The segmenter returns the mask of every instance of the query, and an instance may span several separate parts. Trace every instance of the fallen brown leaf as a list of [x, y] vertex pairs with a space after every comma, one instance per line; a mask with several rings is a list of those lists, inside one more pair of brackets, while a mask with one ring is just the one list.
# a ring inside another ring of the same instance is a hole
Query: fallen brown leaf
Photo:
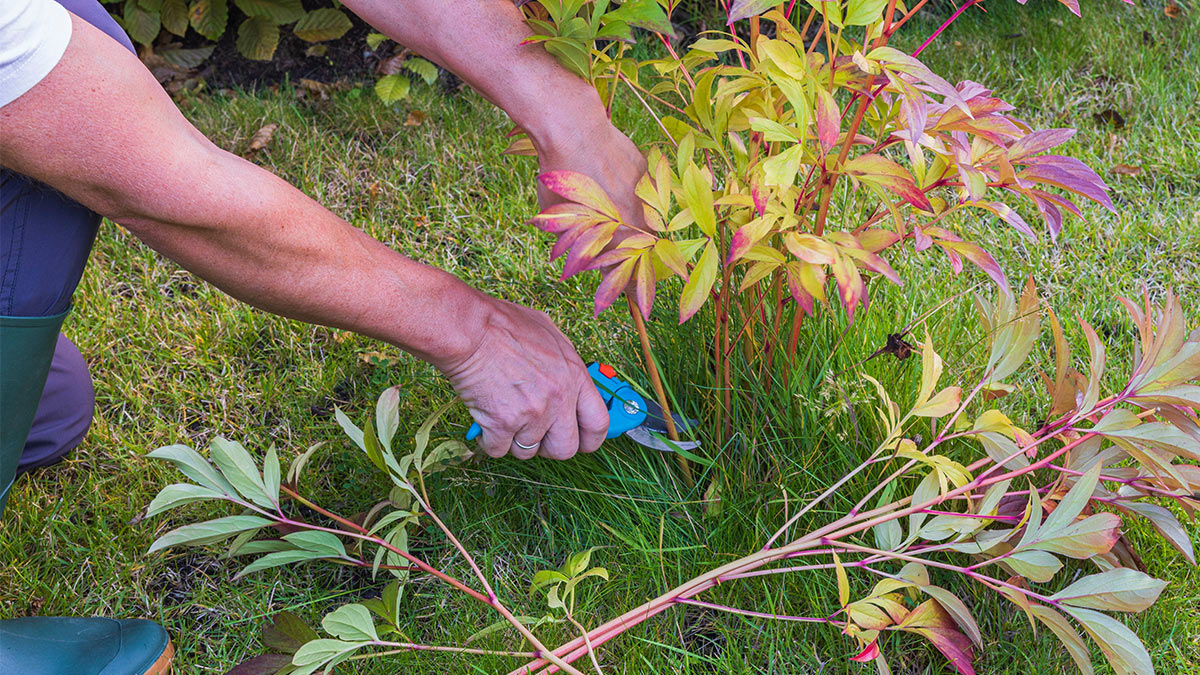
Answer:
[[1182, 12], [1180, 6], [1174, 3], [1171, 3], [1164, 7], [1164, 13], [1167, 17], [1172, 18], [1178, 18]]
[[1112, 173], [1119, 175], [1130, 176], [1138, 176], [1143, 172], [1143, 168], [1139, 166], [1135, 166], [1124, 164], [1116, 164], [1111, 169]]
[[418, 110], [411, 110], [408, 114], [404, 123], [404, 126], [412, 127], [421, 125], [427, 119], [427, 114]]
[[527, 137], [523, 137], [515, 138], [510, 144], [502, 153], [505, 155], [517, 155], [536, 156], [536, 150], [533, 145], [531, 140]]
[[328, 100], [330, 91], [335, 87], [333, 85], [306, 78], [302, 78], [299, 82], [300, 86], [312, 94], [317, 96], [322, 100]]
[[389, 366], [393, 366], [399, 363], [399, 358], [396, 356], [377, 351], [371, 351], [359, 354], [359, 358], [366, 364], [376, 366], [384, 365]]
[[280, 125], [276, 123], [271, 123], [262, 127], [252, 135], [248, 146], [244, 156], [248, 157], [252, 156], [269, 144], [273, 137], [273, 135]]

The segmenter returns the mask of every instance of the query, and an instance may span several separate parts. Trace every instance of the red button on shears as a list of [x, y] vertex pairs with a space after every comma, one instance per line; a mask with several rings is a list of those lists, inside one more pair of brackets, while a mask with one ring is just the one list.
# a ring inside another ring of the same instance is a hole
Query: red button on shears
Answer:
[[617, 374], [614, 368], [610, 365], [601, 363], [598, 367], [599, 372], [606, 377], [611, 378], [615, 378]]

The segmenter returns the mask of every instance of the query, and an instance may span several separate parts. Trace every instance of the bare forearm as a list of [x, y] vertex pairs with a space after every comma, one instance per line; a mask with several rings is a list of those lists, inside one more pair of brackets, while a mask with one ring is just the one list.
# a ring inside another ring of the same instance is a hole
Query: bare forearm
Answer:
[[271, 173], [213, 146], [183, 118], [156, 82], [133, 56], [77, 18], [71, 43], [59, 66], [30, 92], [0, 110], [0, 130], [4, 165], [54, 186], [89, 207], [121, 223], [153, 247], [237, 297], [262, 308], [288, 316], [349, 329], [383, 339], [436, 363], [452, 362], [470, 351], [470, 336], [461, 319], [478, 313], [481, 295], [444, 272], [411, 261], [356, 230]]
[[586, 82], [565, 69], [538, 44], [522, 45], [522, 41], [531, 34], [513, 0], [469, 0], [451, 3], [444, 0], [345, 0], [344, 5], [393, 39], [452, 71], [508, 114], [516, 124], [528, 132], [540, 151], [551, 152], [558, 146], [567, 145], [607, 127], [607, 119], [596, 91]]
[[471, 337], [458, 327], [482, 319], [481, 295], [448, 273], [410, 260], [344, 222], [277, 177], [232, 155], [217, 156], [209, 166], [189, 178], [205, 192], [172, 212], [168, 221], [157, 214], [118, 216], [119, 220], [143, 241], [234, 296], [260, 308], [296, 319], [343, 328], [390, 342], [438, 366], [471, 353]]

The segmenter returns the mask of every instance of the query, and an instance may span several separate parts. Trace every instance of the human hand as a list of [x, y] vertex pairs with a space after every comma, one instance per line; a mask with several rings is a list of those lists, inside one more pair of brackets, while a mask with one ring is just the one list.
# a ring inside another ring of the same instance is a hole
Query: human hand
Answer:
[[483, 295], [485, 308], [474, 347], [465, 358], [441, 368], [469, 408], [472, 416], [482, 429], [479, 446], [491, 457], [500, 457], [510, 452], [521, 460], [537, 455], [557, 459], [568, 459], [578, 451], [591, 452], [597, 449], [605, 438], [608, 426], [607, 411], [582, 361], [571, 344], [545, 313]]
[[[541, 142], [537, 148], [540, 172], [567, 170], [585, 174], [598, 182], [616, 206], [624, 222], [632, 227], [621, 227], [613, 237], [614, 245], [634, 233], [636, 229], [646, 229], [643, 212], [643, 202], [636, 196], [635, 187], [647, 170], [647, 161], [632, 141], [613, 126], [607, 118], [589, 123], [580, 123], [567, 131], [559, 132], [552, 142]], [[564, 200], [539, 183], [537, 189], [541, 209]]]

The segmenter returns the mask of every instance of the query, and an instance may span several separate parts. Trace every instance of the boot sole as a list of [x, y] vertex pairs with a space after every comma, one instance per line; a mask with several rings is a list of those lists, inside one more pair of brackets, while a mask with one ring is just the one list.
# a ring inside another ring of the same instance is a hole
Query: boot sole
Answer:
[[160, 656], [143, 675], [168, 675], [172, 669], [172, 663], [175, 653], [173, 643], [169, 642]]

